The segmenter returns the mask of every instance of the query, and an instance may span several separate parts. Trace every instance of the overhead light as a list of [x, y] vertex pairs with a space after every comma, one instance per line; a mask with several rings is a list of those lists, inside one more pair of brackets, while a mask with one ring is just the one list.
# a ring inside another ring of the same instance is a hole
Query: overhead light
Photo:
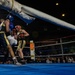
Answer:
[[59, 3], [56, 3], [56, 5], [59, 5]]
[[62, 14], [62, 16], [65, 16], [65, 14]]

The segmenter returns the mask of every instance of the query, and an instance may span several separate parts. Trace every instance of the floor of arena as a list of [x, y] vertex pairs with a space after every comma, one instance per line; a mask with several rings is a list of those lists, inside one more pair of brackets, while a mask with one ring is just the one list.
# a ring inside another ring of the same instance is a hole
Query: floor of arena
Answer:
[[0, 75], [75, 75], [75, 64], [69, 64], [71, 63], [67, 64], [51, 64], [37, 63], [32, 63], [34, 64], [30, 63], [32, 64], [27, 64], [20, 66], [18, 66], [10, 64], [0, 64]]

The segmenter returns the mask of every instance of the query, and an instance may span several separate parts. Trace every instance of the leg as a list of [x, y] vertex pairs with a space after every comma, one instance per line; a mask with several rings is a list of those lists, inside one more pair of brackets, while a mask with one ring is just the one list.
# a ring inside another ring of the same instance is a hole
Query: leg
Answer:
[[2, 38], [3, 42], [4, 48], [7, 48], [13, 60], [14, 64], [19, 65], [21, 64], [19, 62], [18, 64], [17, 58], [16, 58], [12, 48], [5, 34], [1, 35], [4, 37]]
[[24, 40], [20, 40], [18, 46], [18, 54], [20, 58], [20, 62], [23, 64], [25, 64], [24, 55], [23, 56], [23, 51], [22, 51], [24, 47], [26, 42]]

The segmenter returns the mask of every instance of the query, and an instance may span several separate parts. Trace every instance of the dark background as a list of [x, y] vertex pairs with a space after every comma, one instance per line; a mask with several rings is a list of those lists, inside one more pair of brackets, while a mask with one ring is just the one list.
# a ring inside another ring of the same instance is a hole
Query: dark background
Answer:
[[[58, 18], [67, 22], [75, 25], [75, 4], [74, 0], [15, 0], [21, 3], [34, 8], [46, 13]], [[14, 17], [14, 22], [13, 22], [16, 26], [16, 24], [20, 24], [24, 27], [27, 32], [29, 32], [30, 36], [28, 37], [31, 41], [31, 39], [35, 41], [37, 41], [48, 40], [62, 37], [74, 35], [75, 33], [75, 31], [68, 29], [60, 26], [54, 25], [56, 24], [49, 23], [40, 19], [41, 18], [36, 18], [31, 24], [27, 25], [22, 20], [17, 17], [13, 15]], [[2, 9], [0, 9], [0, 18], [5, 18], [8, 13], [8, 12]], [[56, 3], [59, 3], [58, 7], [57, 5], [56, 7]], [[62, 16], [62, 15], [64, 12], [65, 16]]]

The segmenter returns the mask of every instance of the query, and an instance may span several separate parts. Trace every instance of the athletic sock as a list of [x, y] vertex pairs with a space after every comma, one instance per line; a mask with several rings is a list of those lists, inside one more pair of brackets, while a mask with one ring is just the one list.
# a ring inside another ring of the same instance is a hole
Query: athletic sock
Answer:
[[17, 57], [13, 57], [13, 63], [16, 65], [20, 65], [22, 64], [18, 62], [16, 58]]

